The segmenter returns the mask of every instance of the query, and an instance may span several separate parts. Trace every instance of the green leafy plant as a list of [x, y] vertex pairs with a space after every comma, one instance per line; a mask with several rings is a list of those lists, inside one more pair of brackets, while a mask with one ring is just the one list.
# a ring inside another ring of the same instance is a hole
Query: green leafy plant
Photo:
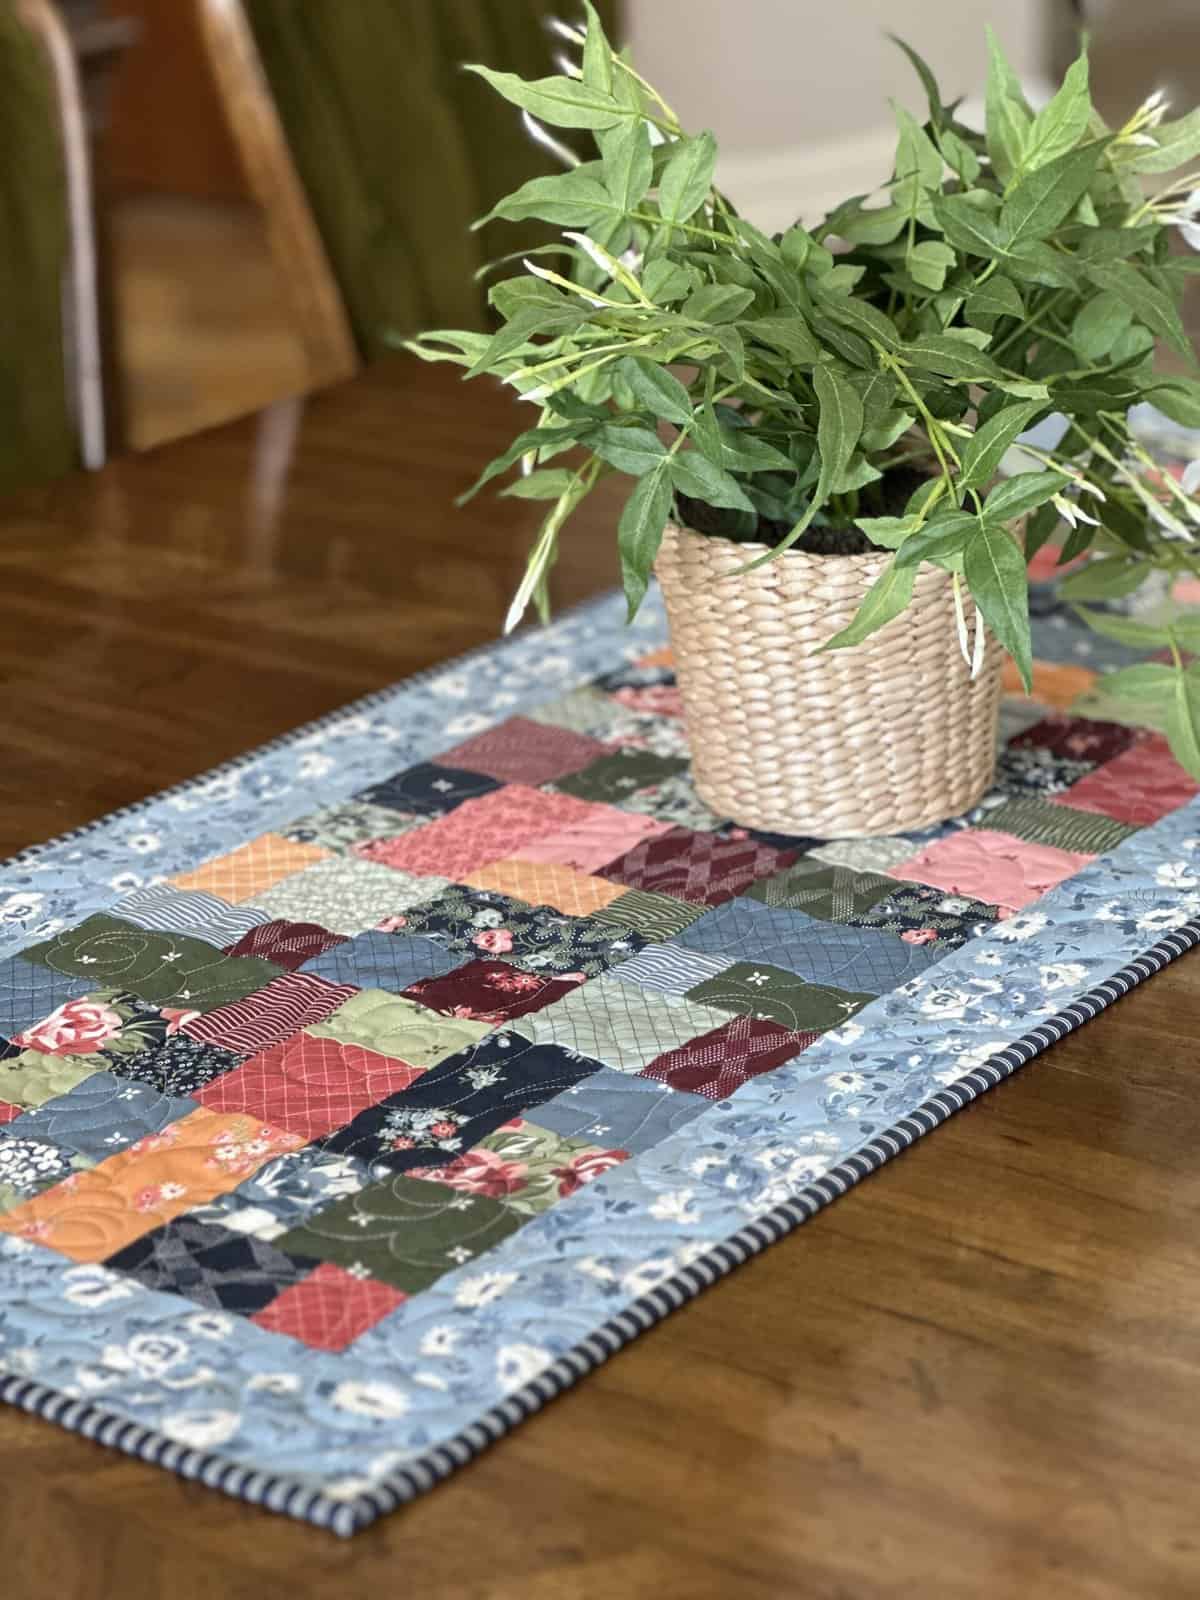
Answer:
[[[878, 194], [848, 198], [818, 226], [767, 237], [713, 183], [717, 148], [711, 133], [687, 134], [664, 99], [609, 42], [587, 0], [585, 24], [557, 28], [578, 54], [557, 76], [530, 82], [480, 66], [471, 68], [533, 120], [593, 133], [597, 157], [525, 184], [480, 220], [537, 218], [561, 229], [562, 243], [545, 246], [489, 292], [501, 325], [493, 335], [441, 330], [407, 343], [418, 355], [500, 378], [536, 409], [536, 418], [483, 473], [469, 494], [515, 470], [503, 493], [548, 502], [508, 626], [532, 603], [546, 616], [548, 578], [567, 519], [601, 477], [616, 472], [632, 480], [616, 538], [631, 615], [642, 600], [668, 518], [705, 533], [769, 548], [747, 550], [747, 568], [799, 547], [827, 552], [877, 547], [895, 552], [854, 619], [826, 648], [851, 647], [905, 609], [921, 562], [952, 573], [963, 651], [978, 662], [986, 627], [1012, 656], [1028, 688], [1032, 671], [1026, 561], [1050, 539], [1061, 544], [1062, 592], [1075, 602], [1106, 602], [1129, 594], [1154, 572], [1200, 573], [1195, 537], [1200, 513], [1187, 488], [1157, 468], [1128, 426], [1129, 407], [1148, 400], [1181, 425], [1200, 426], [1200, 380], [1156, 372], [1158, 341], [1196, 367], [1178, 308], [1194, 259], [1169, 252], [1172, 222], [1190, 228], [1196, 176], [1166, 178], [1200, 155], [1200, 111], [1170, 122], [1158, 95], [1115, 130], [1091, 106], [1086, 53], [1073, 64], [1055, 98], [1035, 113], [992, 35], [984, 134], [962, 123], [923, 61], [904, 43], [929, 102], [923, 123], [898, 106], [895, 173]], [[1180, 760], [1200, 774], [1200, 668], [1184, 658], [1200, 641], [1200, 624], [1168, 613], [1155, 625], [1125, 621], [1087, 603], [1083, 612], [1101, 629], [1170, 652], [1171, 661], [1112, 678], [1111, 689], [1160, 719]], [[1062, 433], [1052, 450], [1021, 444], [1020, 471], [997, 475], [1020, 436], [1054, 413]]]

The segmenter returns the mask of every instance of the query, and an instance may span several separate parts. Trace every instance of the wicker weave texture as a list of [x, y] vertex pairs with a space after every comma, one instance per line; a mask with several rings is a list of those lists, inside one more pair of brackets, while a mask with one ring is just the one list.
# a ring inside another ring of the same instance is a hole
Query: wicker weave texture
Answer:
[[850, 621], [867, 589], [889, 562], [890, 555], [816, 556], [793, 551], [748, 573], [734, 574], [764, 548], [667, 527], [656, 568], [667, 606], [698, 791], [713, 810], [749, 827], [826, 838], [861, 837], [916, 830], [966, 810], [986, 792], [994, 773], [1002, 652], [989, 633], [982, 670], [973, 683], [959, 650], [950, 576], [938, 568], [920, 568], [910, 609], [855, 648], [818, 654], [819, 647]]

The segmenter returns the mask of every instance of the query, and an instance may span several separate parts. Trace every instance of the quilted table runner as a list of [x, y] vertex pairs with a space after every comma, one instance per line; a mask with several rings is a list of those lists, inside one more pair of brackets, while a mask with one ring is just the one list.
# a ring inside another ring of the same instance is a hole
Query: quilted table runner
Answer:
[[615, 597], [377, 696], [186, 785], [5, 864], [0, 880], [0, 1397], [105, 1444], [345, 1535], [424, 1490], [664, 1315], [798, 1223], [1200, 938], [1200, 803], [1157, 732], [1063, 710], [1123, 648], [1079, 633], [1049, 597], [1038, 598], [1036, 700], [1007, 700], [996, 787], [972, 813], [917, 836], [835, 843], [756, 833], [709, 812], [694, 790], [661, 609], [652, 602], [630, 631]]

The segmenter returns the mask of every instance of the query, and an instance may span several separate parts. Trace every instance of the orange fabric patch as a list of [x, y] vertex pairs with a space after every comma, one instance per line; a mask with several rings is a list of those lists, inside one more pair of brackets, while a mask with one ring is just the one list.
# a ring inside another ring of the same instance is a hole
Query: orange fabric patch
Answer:
[[32, 1239], [80, 1263], [100, 1262], [141, 1235], [237, 1186], [269, 1160], [305, 1145], [304, 1136], [274, 1128], [248, 1114], [219, 1114], [201, 1108], [88, 1170], [74, 1175], [0, 1217], [0, 1232]]
[[216, 858], [193, 871], [170, 879], [171, 885], [184, 890], [202, 890], [234, 903], [249, 900], [306, 867], [331, 855], [330, 851], [314, 845], [293, 842], [271, 831], [227, 854]]
[[663, 668], [669, 670], [675, 670], [675, 660], [672, 648], [668, 646], [663, 646], [638, 659], [635, 665], [640, 668]]
[[607, 905], [627, 891], [626, 887], [552, 863], [532, 862], [515, 859], [505, 859], [463, 875], [461, 881], [470, 886], [504, 893], [532, 905], [548, 905], [569, 915], [585, 916]]
[[[1033, 677], [1032, 700], [1063, 710], [1069, 709], [1077, 697], [1089, 690], [1096, 681], [1099, 674], [1093, 670], [1077, 666], [1035, 661], [1033, 665]], [[1003, 664], [1003, 689], [1006, 694], [1024, 697], [1024, 690], [1017, 670], [1010, 658], [1006, 657]]]

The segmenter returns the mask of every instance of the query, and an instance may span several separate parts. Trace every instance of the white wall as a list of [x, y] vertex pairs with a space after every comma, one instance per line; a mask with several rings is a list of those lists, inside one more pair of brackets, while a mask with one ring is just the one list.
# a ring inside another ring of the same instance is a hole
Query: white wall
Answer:
[[768, 229], [785, 226], [798, 215], [817, 216], [845, 195], [867, 189], [887, 176], [895, 139], [889, 97], [920, 111], [924, 98], [906, 59], [886, 37], [889, 30], [903, 36], [934, 66], [947, 97], [981, 94], [987, 69], [983, 24], [992, 20], [1016, 69], [1035, 86], [1042, 76], [1044, 8], [1057, 0], [625, 0], [626, 35], [639, 69], [662, 90], [687, 127], [712, 129], [722, 144], [721, 179], [746, 213]]

